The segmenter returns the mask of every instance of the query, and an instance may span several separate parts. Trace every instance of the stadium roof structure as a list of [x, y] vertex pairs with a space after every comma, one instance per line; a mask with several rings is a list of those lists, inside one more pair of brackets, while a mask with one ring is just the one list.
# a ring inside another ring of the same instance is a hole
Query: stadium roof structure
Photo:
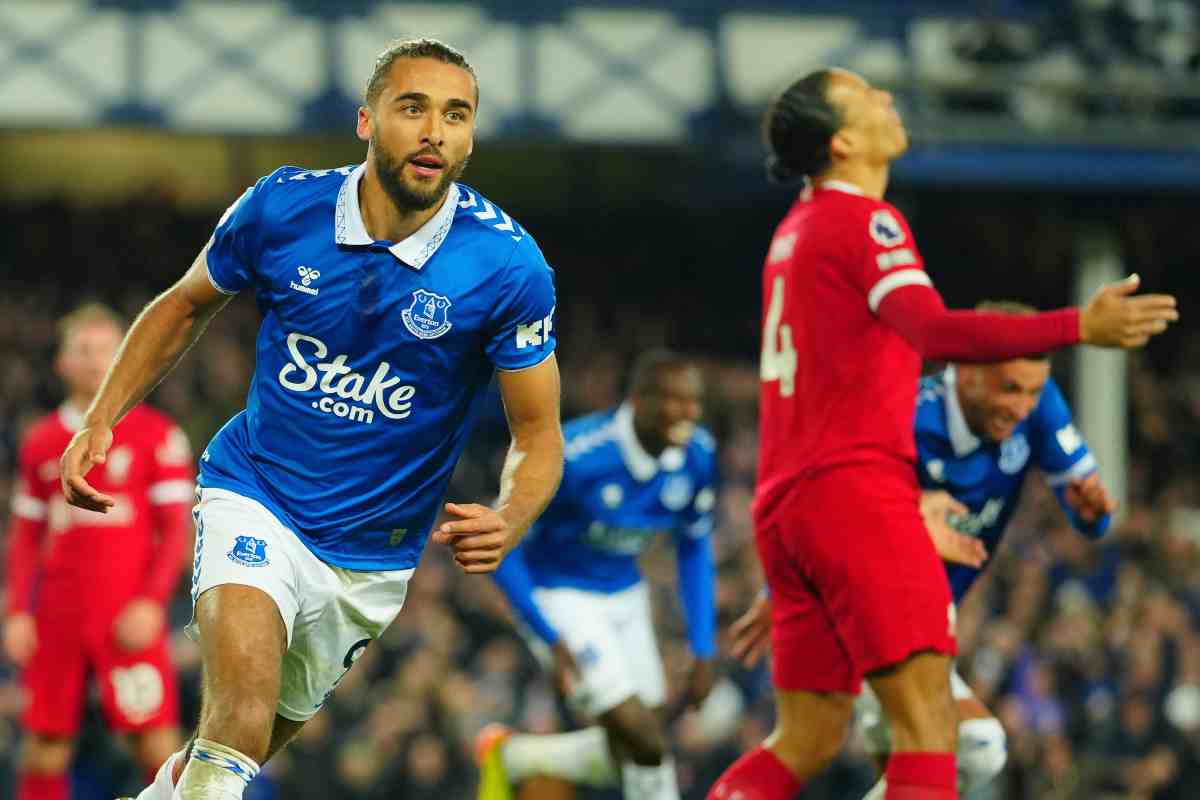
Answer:
[[971, 3], [925, 0], [785, 2], [781, 0], [611, 0], [595, 3], [542, 0], [412, 4], [354, 0], [246, 0], [237, 3], [196, 0], [8, 0], [0, 10], [0, 126], [15, 128], [152, 127], [184, 132], [282, 135], [349, 130], [374, 55], [396, 36], [435, 35], [467, 51], [477, 68], [482, 92], [480, 136], [495, 140], [702, 146], [733, 160], [756, 154], [757, 117], [770, 96], [797, 75], [826, 64], [845, 66], [894, 91], [917, 145], [900, 170], [913, 180], [1054, 181], [1098, 186], [1131, 180], [1149, 186], [1196, 187], [1200, 180], [1200, 46], [1159, 19], [1146, 20], [1148, 35], [1136, 35], [1137, 18], [1121, 19], [1119, 1], [1103, 16], [1086, 16], [1076, 4], [1029, 0]]

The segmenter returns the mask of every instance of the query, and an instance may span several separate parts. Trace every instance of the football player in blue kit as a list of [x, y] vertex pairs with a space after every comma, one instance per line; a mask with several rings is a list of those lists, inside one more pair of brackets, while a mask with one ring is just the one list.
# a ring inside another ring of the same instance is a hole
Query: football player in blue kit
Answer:
[[[986, 364], [957, 364], [921, 380], [915, 420], [919, 480], [923, 489], [922, 509], [932, 533], [934, 521], [944, 518], [953, 528], [976, 539], [993, 554], [1017, 505], [1029, 468], [1037, 467], [1075, 529], [1093, 540], [1106, 533], [1117, 505], [1100, 480], [1095, 459], [1075, 425], [1065, 398], [1050, 374], [1050, 362], [1047, 356]], [[964, 796], [995, 779], [1006, 762], [1006, 735], [1001, 725], [955, 670], [950, 677], [960, 719], [956, 757], [960, 791]], [[883, 765], [891, 746], [887, 718], [870, 689], [865, 687], [856, 704], [856, 720], [868, 752]], [[754, 664], [769, 644], [769, 600], [763, 596], [735, 625], [735, 654]], [[946, 570], [955, 603], [960, 603], [984, 567], [947, 561]], [[1031, 313], [1033, 309], [1017, 302], [996, 301], [981, 303], [976, 310], [1006, 313]], [[881, 800], [887, 787], [882, 779], [863, 800]]]
[[[256, 182], [226, 213], [187, 274], [142, 312], [61, 463], [68, 500], [99, 512], [112, 506], [83, 476], [104, 459], [116, 422], [160, 381], [233, 294], [252, 289], [263, 315], [247, 406], [216, 434], [201, 458], [192, 598], [204, 669], [202, 711], [195, 739], [165, 763], [141, 799], [228, 800], [239, 797], [262, 763], [287, 742], [319, 708], [359, 655], [383, 632], [402, 607], [407, 585], [440, 511], [450, 517], [432, 535], [467, 573], [492, 572], [550, 500], [560, 480], [563, 456], [553, 330], [554, 276], [530, 234], [478, 191], [457, 182], [472, 150], [478, 99], [476, 75], [461, 54], [436, 40], [397, 41], [379, 56], [359, 110], [357, 136], [368, 144], [365, 163], [337, 169], [282, 168]], [[496, 373], [512, 436], [496, 506], [441, 501], [470, 427], [471, 406]]]
[[551, 777], [593, 787], [620, 787], [628, 800], [678, 800], [679, 791], [660, 713], [666, 697], [664, 676], [652, 620], [649, 592], [638, 570], [637, 557], [659, 533], [671, 532], [676, 547], [679, 588], [694, 660], [687, 689], [687, 702], [698, 706], [713, 686], [715, 576], [711, 546], [717, 477], [715, 443], [709, 431], [697, 424], [702, 412], [702, 375], [693, 363], [665, 350], [645, 353], [634, 366], [627, 400], [615, 409], [578, 418], [565, 424], [566, 461], [561, 489], [525, 540], [493, 575], [522, 620], [540, 643], [570, 704], [597, 723], [583, 730], [551, 735], [517, 734], [495, 725], [484, 730], [477, 746], [483, 769], [480, 797], [487, 800], [511, 797], [509, 786], [534, 777]]

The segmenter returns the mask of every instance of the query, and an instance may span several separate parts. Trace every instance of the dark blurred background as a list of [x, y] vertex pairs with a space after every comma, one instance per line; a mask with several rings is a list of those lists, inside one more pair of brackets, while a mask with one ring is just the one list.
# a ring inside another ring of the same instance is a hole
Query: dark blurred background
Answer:
[[[1079, 301], [1103, 281], [1137, 270], [1147, 290], [1177, 293], [1185, 320], [1139, 354], [1064, 353], [1054, 366], [1123, 509], [1113, 532], [1097, 546], [1076, 537], [1036, 479], [988, 575], [960, 611], [960, 670], [1009, 730], [1010, 765], [984, 798], [1192, 798], [1200, 796], [1200, 362], [1200, 280], [1200, 8], [1193, 0], [799, 1], [738, 0], [396, 4], [370, 1], [3, 0], [0, 12], [0, 501], [8, 498], [16, 445], [27, 422], [63, 400], [51, 367], [55, 319], [85, 299], [103, 299], [131, 316], [188, 267], [224, 208], [258, 177], [285, 163], [316, 168], [360, 162], [365, 148], [352, 135], [357, 98], [375, 55], [393, 36], [434, 35], [466, 51], [481, 79], [480, 144], [465, 178], [532, 231], [557, 272], [559, 353], [568, 415], [617, 404], [631, 357], [661, 343], [695, 354], [708, 371], [708, 421], [720, 440], [724, 488], [717, 542], [722, 626], [744, 611], [760, 584], [747, 517], [755, 460], [760, 267], [771, 231], [795, 192], [766, 184], [756, 125], [770, 94], [820, 64], [847, 66], [895, 92], [915, 145], [896, 166], [889, 197], [907, 213], [933, 278], [952, 306], [1006, 297], [1049, 307]], [[491, 719], [545, 732], [572, 725], [513, 628], [503, 601], [487, 579], [463, 577], [432, 547], [419, 568], [405, 609], [378, 649], [370, 647], [324, 711], [252, 786], [248, 798], [473, 798], [472, 736]], [[244, 401], [259, 314], [249, 296], [229, 306], [152, 400], [180, 420], [197, 450]], [[726, 663], [726, 678], [702, 713], [682, 716], [673, 729], [685, 798], [697, 800], [728, 762], [771, 730], [769, 676]], [[139, 787], [123, 747], [90, 722], [75, 768], [75, 798], [107, 798]], [[493, 395], [455, 477], [451, 497], [482, 500], [492, 495], [507, 431]], [[667, 546], [647, 554], [667, 672], [677, 697], [688, 658]], [[22, 699], [11, 668], [0, 663], [0, 797], [9, 796]], [[805, 797], [858, 798], [874, 780], [859, 743], [852, 738], [836, 768]], [[185, 720], [196, 716], [198, 652], [180, 633], [174, 650], [185, 677]], [[191, 612], [183, 591], [172, 609], [177, 629]]]

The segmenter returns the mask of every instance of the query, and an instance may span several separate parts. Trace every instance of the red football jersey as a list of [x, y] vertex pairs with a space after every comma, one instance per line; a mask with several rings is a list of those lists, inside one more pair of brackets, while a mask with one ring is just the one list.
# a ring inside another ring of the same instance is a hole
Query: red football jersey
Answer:
[[765, 519], [794, 480], [831, 466], [884, 460], [894, 463], [915, 461], [913, 423], [921, 357], [901, 336], [875, 315], [885, 295], [901, 286], [931, 284], [907, 223], [899, 211], [887, 202], [865, 196], [853, 185], [832, 181], [803, 192], [777, 228], [766, 259], [763, 280], [764, 321], [760, 369], [760, 449], [754, 514]]
[[192, 502], [194, 493], [194, 468], [190, 447], [185, 435], [166, 415], [143, 404], [133, 408], [114, 429], [114, 438], [105, 463], [92, 468], [85, 478], [92, 486], [115, 499], [116, 503], [105, 515], [68, 505], [60, 486], [59, 459], [82, 420], [78, 411], [65, 405], [37, 421], [26, 434], [20, 450], [19, 480], [13, 496], [13, 516], [44, 525], [35, 573], [36, 598], [16, 597], [9, 605], [24, 608], [33, 605], [102, 616], [113, 614], [131, 598], [140, 594], [158, 558], [154, 506]]

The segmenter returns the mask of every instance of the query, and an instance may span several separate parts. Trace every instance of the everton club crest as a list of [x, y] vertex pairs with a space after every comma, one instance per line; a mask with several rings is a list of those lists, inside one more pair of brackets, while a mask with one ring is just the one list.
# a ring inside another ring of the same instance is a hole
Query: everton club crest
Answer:
[[409, 332], [421, 339], [432, 339], [440, 337], [451, 329], [452, 324], [448, 319], [448, 310], [452, 304], [448, 298], [422, 289], [413, 292], [413, 301], [409, 308], [402, 312], [402, 319]]

